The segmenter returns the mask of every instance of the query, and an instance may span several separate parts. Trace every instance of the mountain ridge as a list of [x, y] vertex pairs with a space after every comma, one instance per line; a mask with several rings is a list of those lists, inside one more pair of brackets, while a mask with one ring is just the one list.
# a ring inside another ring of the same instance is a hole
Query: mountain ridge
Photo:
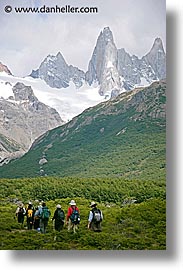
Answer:
[[1, 164], [7, 163], [10, 159], [19, 156], [23, 155], [30, 147], [33, 141], [40, 135], [48, 130], [60, 125], [63, 123], [58, 113], [52, 108], [40, 102], [34, 94], [32, 88], [21, 83], [17, 82], [13, 87], [10, 83], [1, 83], [6, 89], [7, 94], [6, 95], [7, 98], [0, 98], [0, 134], [2, 138], [0, 144], [1, 142], [1, 153], [0, 151]]
[[59, 51], [56, 56], [52, 55], [48, 55], [43, 61], [38, 69], [34, 71], [34, 69], [30, 75], [30, 76], [34, 78], [40, 78], [44, 80], [50, 87], [55, 88], [66, 88], [69, 86], [69, 82], [72, 80], [74, 84], [75, 84], [77, 88], [81, 87], [83, 82], [85, 78], [84, 72], [76, 67], [67, 64], [63, 56]]
[[[1, 81], [1, 97], [0, 101], [1, 107], [1, 112], [0, 114], [3, 125], [7, 125], [12, 118], [9, 120], [8, 115], [4, 116], [7, 108], [12, 114], [12, 108], [19, 107], [21, 113], [23, 109], [29, 111], [31, 106], [26, 103], [31, 101], [32, 106], [41, 106], [39, 101], [59, 112], [61, 118], [60, 123], [66, 122], [79, 114], [89, 107], [116, 97], [121, 94], [140, 86], [147, 86], [158, 80], [166, 78], [166, 56], [161, 38], [156, 38], [149, 52], [140, 59], [137, 56], [128, 54], [124, 48], [118, 49], [115, 44], [113, 34], [109, 27], [105, 27], [100, 33], [98, 37], [89, 63], [87, 73], [76, 67], [67, 64], [61, 52], [59, 52], [55, 55], [49, 55], [44, 59], [39, 68], [31, 73], [32, 77], [19, 80], [19, 79], [13, 76], [8, 67], [0, 63]], [[34, 85], [32, 89], [36, 96], [27, 92], [26, 98], [23, 99], [19, 88], [15, 94], [10, 93], [10, 86], [20, 85], [21, 82], [28, 86]], [[24, 152], [28, 149], [25, 143], [26, 138], [20, 142], [20, 139], [9, 142], [8, 139], [15, 138], [8, 134], [6, 144], [18, 143], [15, 148], [22, 146]], [[0, 128], [0, 134], [5, 138], [6, 134], [4, 126]], [[38, 136], [29, 134], [28, 139], [32, 136], [30, 143]], [[25, 119], [24, 130], [22, 136], [27, 130], [27, 123]], [[36, 82], [35, 79], [40, 80], [41, 83]], [[2, 141], [2, 148], [6, 151]], [[32, 108], [32, 111], [37, 111], [36, 108]], [[45, 127], [46, 132], [50, 127]], [[23, 103], [18, 104], [19, 100]], [[58, 127], [57, 123], [53, 126]], [[50, 108], [50, 112], [54, 116], [52, 112]], [[87, 124], [90, 122], [88, 118]], [[16, 132], [18, 130], [12, 128]], [[52, 87], [49, 89], [46, 87]]]
[[48, 55], [43, 61], [38, 69], [30, 74], [31, 77], [44, 79], [49, 86], [59, 88], [65, 88], [69, 86], [71, 81], [75, 84], [76, 88], [82, 87], [85, 82], [91, 85], [99, 84], [99, 95], [105, 95], [109, 98], [115, 96], [124, 91], [133, 89], [137, 86], [143, 86], [151, 84], [154, 81], [166, 78], [166, 56], [161, 38], [156, 38], [149, 52], [141, 58], [136, 57], [138, 56], [128, 54], [124, 48], [117, 48], [115, 44], [112, 32], [109, 27], [105, 27], [100, 33], [98, 37], [90, 60], [88, 64], [88, 70], [85, 72], [73, 66], [66, 63], [63, 55], [59, 52], [54, 56]]
[[165, 109], [166, 101], [166, 81], [160, 81], [152, 83], [149, 87], [143, 88], [136, 88], [135, 90], [121, 94], [115, 98], [88, 109], [63, 126], [57, 128], [49, 131], [44, 134], [35, 141], [28, 153], [18, 160], [12, 162], [1, 171], [1, 175], [5, 175], [8, 170], [8, 176], [14, 175], [15, 177], [56, 176], [65, 176], [90, 177], [97, 175], [102, 177], [109, 176], [118, 176], [156, 179], [165, 177], [165, 157], [166, 133], [166, 113]]

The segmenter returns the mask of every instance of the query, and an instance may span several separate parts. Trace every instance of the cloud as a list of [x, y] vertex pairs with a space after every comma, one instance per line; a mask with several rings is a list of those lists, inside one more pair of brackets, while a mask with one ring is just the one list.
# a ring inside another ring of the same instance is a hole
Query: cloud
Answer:
[[[26, 75], [39, 66], [41, 61], [49, 54], [55, 54], [60, 51], [68, 63], [77, 66], [85, 71], [86, 69], [100, 31], [106, 26], [110, 27], [113, 33], [115, 42], [118, 48], [125, 48], [130, 54], [134, 54], [141, 56], [147, 53], [150, 49], [154, 40], [157, 36], [162, 38], [165, 45], [166, 37], [165, 26], [166, 20], [165, 0], [108, 0], [104, 2], [103, 0], [37, 0], [21, 0], [17, 1], [11, 0], [1, 0], [0, 7], [0, 23], [3, 28], [0, 28], [0, 35], [1, 39], [0, 50], [0, 60], [9, 66], [9, 67], [15, 75]], [[4, 8], [7, 4], [13, 7], [20, 6], [33, 7], [45, 5], [50, 6], [63, 6], [65, 5], [98, 7], [98, 14], [17, 14], [13, 12], [9, 14], [4, 13]]]

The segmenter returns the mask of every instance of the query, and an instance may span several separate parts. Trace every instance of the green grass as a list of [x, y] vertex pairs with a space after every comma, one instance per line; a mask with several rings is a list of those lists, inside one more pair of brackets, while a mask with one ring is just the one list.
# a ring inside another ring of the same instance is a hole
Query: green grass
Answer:
[[[0, 208], [1, 221], [0, 226], [0, 249], [53, 250], [72, 250], [141, 250], [162, 250], [166, 249], [166, 196], [165, 183], [161, 182], [151, 182], [143, 181], [108, 178], [99, 179], [95, 178], [90, 179], [84, 178], [33, 178], [35, 179], [0, 180], [1, 187]], [[81, 223], [77, 233], [68, 232], [66, 227], [59, 233], [54, 232], [51, 220], [49, 221], [47, 233], [44, 235], [33, 230], [31, 231], [26, 230], [26, 221], [23, 228], [23, 230], [14, 217], [14, 214], [17, 206], [16, 201], [21, 200], [26, 204], [31, 199], [36, 207], [38, 199], [44, 199], [51, 211], [52, 217], [57, 203], [61, 204], [63, 209], [66, 213], [70, 200], [74, 198], [80, 210], [81, 216]], [[87, 226], [87, 221], [90, 208], [89, 205], [92, 200], [98, 201], [98, 207], [103, 211], [104, 219], [102, 225], [102, 233], [97, 233], [88, 231]]]
[[[104, 220], [102, 224], [102, 233], [96, 233], [87, 230], [87, 221], [89, 210], [89, 200], [82, 198], [76, 198], [77, 204], [81, 212], [81, 223], [76, 234], [67, 231], [66, 227], [59, 233], [54, 231], [51, 219], [49, 222], [47, 232], [46, 234], [39, 233], [34, 230], [28, 231], [24, 225], [23, 230], [14, 218], [14, 214], [16, 207], [14, 204], [5, 202], [0, 204], [1, 216], [0, 245], [0, 249], [7, 250], [11, 249], [24, 250], [74, 250], [129, 250], [127, 249], [139, 250], [150, 249], [148, 250], [160, 249], [158, 250], [166, 249], [166, 237], [165, 202], [158, 199], [152, 199], [140, 204], [120, 207], [120, 206], [113, 204], [107, 207], [103, 202], [98, 204], [104, 215]], [[53, 214], [56, 204], [61, 202], [63, 209], [67, 210], [68, 205], [70, 198], [60, 200], [50, 201], [47, 204]]]

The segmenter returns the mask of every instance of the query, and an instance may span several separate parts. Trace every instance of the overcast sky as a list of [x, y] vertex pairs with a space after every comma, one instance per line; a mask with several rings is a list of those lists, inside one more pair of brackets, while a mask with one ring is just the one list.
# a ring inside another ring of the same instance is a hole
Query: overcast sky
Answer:
[[[29, 75], [32, 69], [37, 69], [45, 57], [49, 54], [55, 54], [59, 51], [62, 53], [67, 63], [78, 67], [86, 71], [90, 59], [100, 31], [108, 25], [113, 33], [115, 43], [118, 48], [125, 48], [128, 53], [141, 57], [149, 51], [156, 37], [160, 37], [163, 41], [164, 47], [166, 47], [166, 0], [0, 0], [0, 61], [9, 67], [13, 74], [19, 76]], [[27, 7], [31, 6], [35, 7], [44, 5], [49, 6], [63, 6], [67, 5], [80, 7], [85, 6], [98, 8], [98, 14], [18, 14], [12, 11], [11, 13], [5, 13], [4, 7], [10, 4], [13, 8], [22, 6]]]

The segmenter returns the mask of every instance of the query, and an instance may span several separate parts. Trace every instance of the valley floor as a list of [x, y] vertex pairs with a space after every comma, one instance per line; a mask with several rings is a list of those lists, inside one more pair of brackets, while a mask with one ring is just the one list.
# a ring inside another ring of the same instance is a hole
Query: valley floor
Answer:
[[[38, 184], [34, 184], [34, 179], [29, 179], [29, 184], [24, 180], [1, 180], [1, 185], [2, 189], [0, 201], [0, 211], [1, 215], [0, 232], [0, 249], [3, 250], [166, 250], [166, 210], [165, 189], [164, 187], [152, 185], [148, 189], [144, 182], [137, 182], [129, 181], [125, 188], [125, 181], [118, 179], [118, 183], [114, 181], [113, 185], [109, 185], [109, 179], [104, 181], [103, 185], [109, 188], [110, 192], [105, 197], [109, 199], [102, 200], [96, 199], [97, 190], [97, 186], [93, 191], [89, 189], [90, 184], [86, 184], [83, 179], [56, 179], [52, 178], [48, 179], [39, 179], [43, 182], [39, 186], [39, 190], [47, 187], [49, 180], [49, 188], [46, 195], [51, 197], [45, 200], [51, 212], [51, 217], [48, 224], [48, 228], [45, 234], [39, 233], [34, 230], [26, 230], [26, 218], [22, 229], [15, 217], [15, 212], [17, 207], [16, 194], [16, 188], [22, 186], [18, 191], [24, 190], [23, 197], [18, 196], [26, 204], [28, 198], [33, 198], [32, 187], [37, 188]], [[66, 214], [69, 203], [74, 197], [80, 210], [81, 216], [81, 222], [78, 230], [76, 234], [67, 231], [67, 226], [60, 232], [55, 232], [53, 228], [52, 218], [57, 204], [61, 204], [63, 209]], [[102, 224], [102, 233], [92, 232], [87, 229], [88, 217], [90, 209], [90, 203], [93, 199], [98, 202], [98, 207], [102, 210], [104, 217]], [[144, 188], [144, 194], [135, 201], [134, 196], [128, 197], [126, 195], [132, 186], [135, 193], [141, 184]], [[73, 194], [78, 192], [77, 188], [80, 183], [83, 187], [83, 191], [86, 194], [79, 197]], [[72, 189], [71, 196], [64, 197], [63, 188]], [[119, 188], [117, 193], [119, 197], [114, 200], [115, 189]], [[122, 186], [126, 192], [123, 197], [120, 193]], [[102, 180], [95, 179], [102, 187]], [[34, 197], [32, 201], [35, 206], [37, 202]], [[150, 188], [151, 198], [147, 193]], [[60, 194], [56, 196], [56, 194], [60, 189]], [[102, 191], [99, 192], [102, 199]], [[107, 189], [103, 188], [105, 194]], [[70, 180], [70, 185], [66, 182]]]

